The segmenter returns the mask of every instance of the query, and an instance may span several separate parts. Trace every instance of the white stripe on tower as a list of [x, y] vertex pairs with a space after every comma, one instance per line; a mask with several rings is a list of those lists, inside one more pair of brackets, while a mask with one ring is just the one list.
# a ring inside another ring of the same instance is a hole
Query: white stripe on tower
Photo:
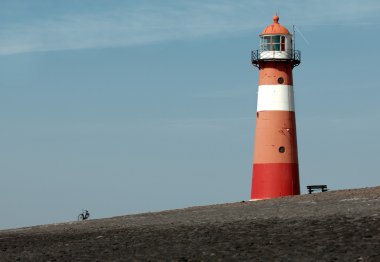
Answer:
[[294, 94], [292, 85], [260, 85], [258, 91], [257, 111], [279, 110], [280, 111], [295, 111]]

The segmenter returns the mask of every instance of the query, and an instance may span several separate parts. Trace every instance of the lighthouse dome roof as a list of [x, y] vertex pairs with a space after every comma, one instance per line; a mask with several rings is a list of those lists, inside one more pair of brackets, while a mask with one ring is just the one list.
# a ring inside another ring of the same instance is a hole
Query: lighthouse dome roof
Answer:
[[278, 22], [279, 20], [279, 16], [277, 15], [276, 14], [273, 18], [274, 23], [268, 26], [263, 30], [262, 35], [280, 34], [290, 34], [290, 33], [287, 28], [283, 26]]

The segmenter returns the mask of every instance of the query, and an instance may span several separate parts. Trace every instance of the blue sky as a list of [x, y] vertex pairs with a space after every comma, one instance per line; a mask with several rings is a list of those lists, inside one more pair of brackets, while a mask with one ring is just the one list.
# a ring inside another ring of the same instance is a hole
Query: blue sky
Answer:
[[258, 48], [258, 35], [278, 11], [280, 22], [290, 29], [294, 23], [307, 40], [297, 33], [297, 48], [302, 51], [302, 64], [294, 70], [301, 187], [304, 194], [306, 185], [323, 183], [334, 189], [354, 188], [380, 185], [380, 177], [377, 173], [379, 159], [378, 146], [380, 95], [378, 80], [380, 1], [257, 1], [253, 0], [151, 1], [46, 1], [1, 1], [0, 6], [0, 178], [0, 229], [74, 220], [83, 207], [88, 209], [94, 218], [211, 204], [247, 200], [250, 194], [258, 76], [258, 71], [250, 65], [250, 50]]

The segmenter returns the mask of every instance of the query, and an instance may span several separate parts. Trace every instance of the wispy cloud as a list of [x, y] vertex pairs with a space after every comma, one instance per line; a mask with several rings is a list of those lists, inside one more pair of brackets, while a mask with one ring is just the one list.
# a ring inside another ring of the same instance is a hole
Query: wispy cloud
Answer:
[[[4, 21], [0, 28], [0, 55], [5, 55], [28, 52], [32, 52], [124, 46], [146, 44], [155, 42], [215, 35], [223, 35], [261, 28], [270, 22], [269, 17], [278, 10], [289, 19], [284, 23], [290, 23], [315, 25], [320, 24], [353, 22], [371, 23], [380, 10], [380, 2], [373, 0], [362, 2], [353, 0], [341, 1], [288, 1], [284, 2], [276, 1], [242, 0], [238, 1], [226, 0], [195, 0], [193, 1], [142, 1], [141, 4], [129, 5], [125, 2], [121, 2], [116, 5], [109, 5], [107, 1], [100, 3], [108, 7], [92, 12], [76, 12], [70, 11], [54, 12], [55, 16], [46, 16], [42, 18], [37, 14], [26, 19]], [[68, 2], [68, 5], [75, 5], [75, 2]]]

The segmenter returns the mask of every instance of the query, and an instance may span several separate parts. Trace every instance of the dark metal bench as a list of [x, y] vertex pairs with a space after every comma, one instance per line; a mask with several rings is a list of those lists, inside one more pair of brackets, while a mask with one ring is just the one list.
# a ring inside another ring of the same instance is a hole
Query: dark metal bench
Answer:
[[311, 193], [317, 190], [321, 190], [319, 191], [324, 192], [328, 191], [327, 186], [328, 185], [308, 185], [307, 187], [309, 194], [313, 194]]

